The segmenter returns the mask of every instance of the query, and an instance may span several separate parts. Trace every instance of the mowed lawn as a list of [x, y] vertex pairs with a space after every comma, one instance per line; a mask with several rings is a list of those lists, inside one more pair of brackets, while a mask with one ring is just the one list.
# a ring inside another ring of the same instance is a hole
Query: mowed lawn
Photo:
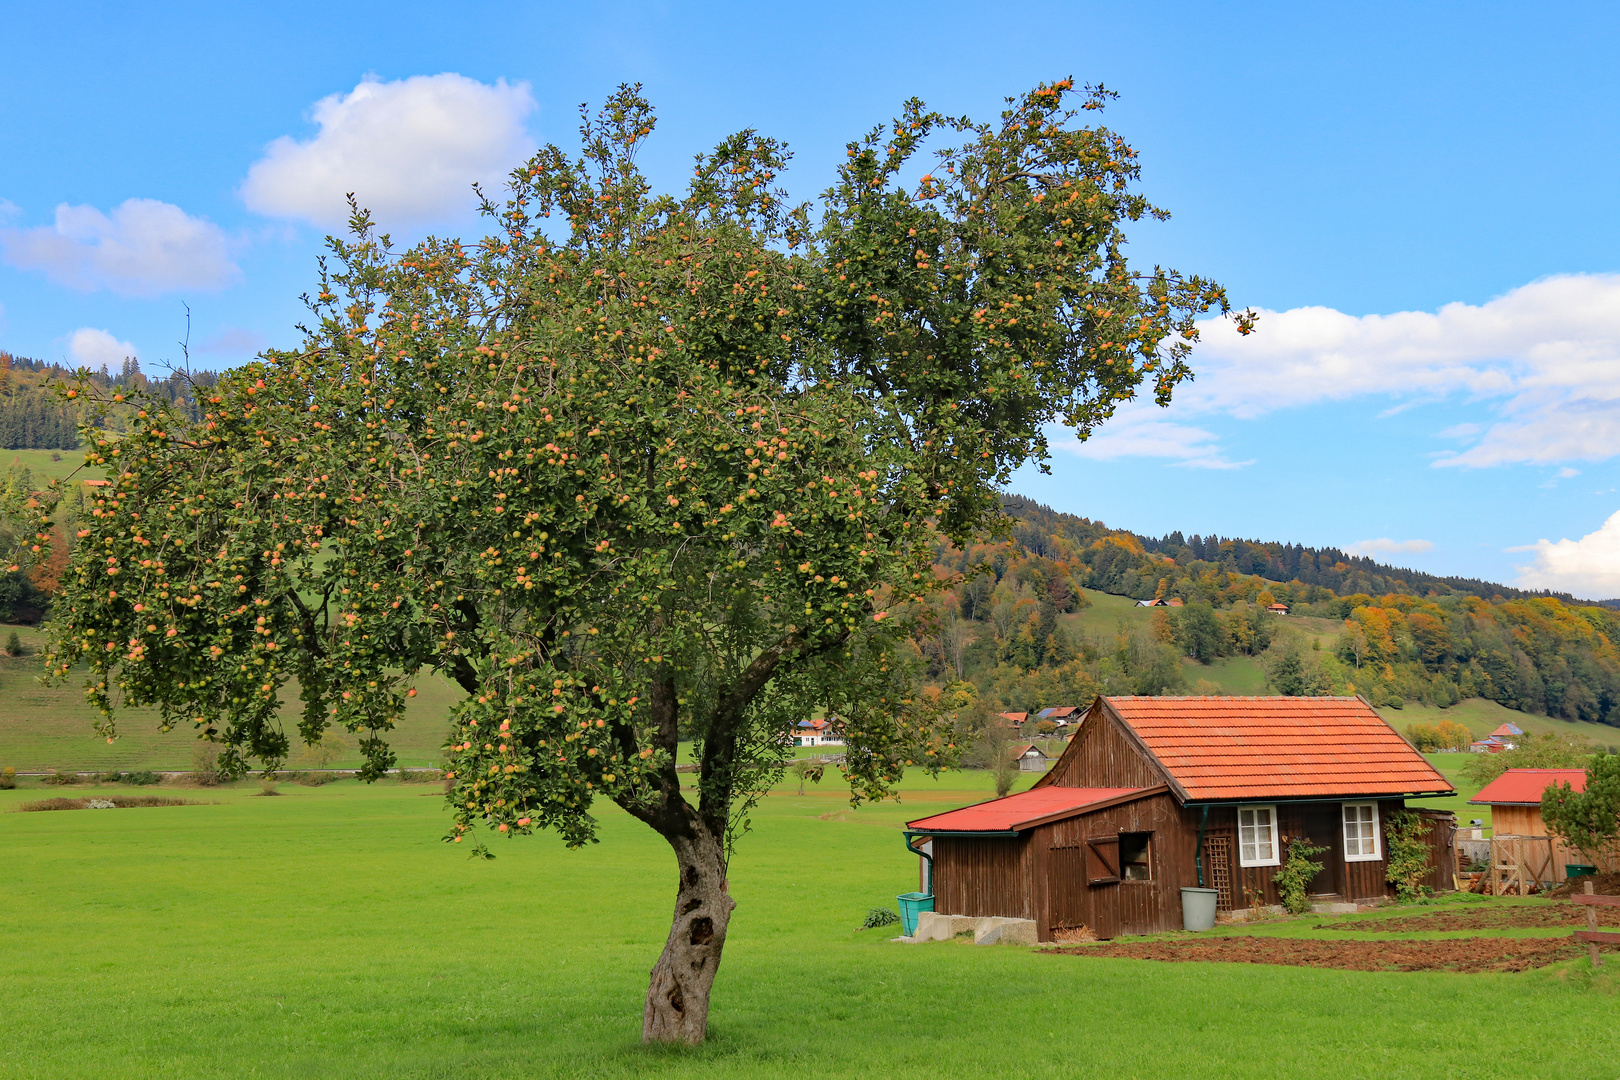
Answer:
[[1605, 1074], [1620, 1048], [1616, 979], [1590, 977], [1577, 963], [1516, 975], [1414, 974], [1071, 958], [1006, 947], [890, 944], [893, 930], [854, 931], [866, 910], [916, 886], [916, 860], [902, 849], [900, 822], [988, 796], [983, 773], [908, 779], [904, 802], [850, 811], [830, 778], [804, 795], [785, 785], [761, 803], [733, 864], [732, 887], [739, 902], [715, 996], [711, 1042], [692, 1052], [639, 1046], [644, 981], [669, 925], [675, 872], [663, 842], [613, 808], [601, 812], [602, 844], [571, 853], [550, 837], [492, 842], [493, 862], [439, 842], [448, 820], [433, 786], [344, 782], [262, 799], [256, 787], [157, 790], [208, 801], [206, 806], [7, 814], [16, 804], [57, 790], [0, 791], [0, 979], [0, 1077], [435, 1077], [1200, 1077], [1467, 1078]]

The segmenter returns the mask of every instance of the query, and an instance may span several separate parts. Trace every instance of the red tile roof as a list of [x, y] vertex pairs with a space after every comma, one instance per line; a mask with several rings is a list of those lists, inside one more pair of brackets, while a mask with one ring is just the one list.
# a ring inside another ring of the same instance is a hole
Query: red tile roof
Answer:
[[1584, 792], [1587, 772], [1583, 769], [1536, 769], [1522, 768], [1507, 770], [1486, 786], [1471, 800], [1469, 804], [1496, 805], [1540, 805], [1543, 792], [1549, 787], [1567, 782], [1576, 792]]
[[1014, 795], [909, 822], [908, 829], [930, 832], [1000, 832], [1013, 831], [1076, 812], [1095, 804], [1116, 800], [1124, 801], [1144, 791], [1163, 790], [1162, 785], [1156, 789], [1122, 788], [1070, 788], [1050, 786], [1033, 789]]
[[1452, 784], [1407, 743], [1368, 704], [1357, 698], [1235, 697], [1110, 697], [1103, 699], [1134, 732], [1185, 793], [1187, 801], [1370, 796], [1452, 792]]

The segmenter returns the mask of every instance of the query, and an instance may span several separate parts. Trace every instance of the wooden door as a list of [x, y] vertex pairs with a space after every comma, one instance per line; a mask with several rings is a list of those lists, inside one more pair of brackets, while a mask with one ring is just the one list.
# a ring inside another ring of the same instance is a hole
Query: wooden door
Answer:
[[1305, 838], [1314, 846], [1327, 849], [1313, 856], [1312, 860], [1321, 864], [1323, 868], [1306, 884], [1306, 893], [1312, 895], [1346, 895], [1344, 876], [1343, 830], [1340, 804], [1308, 805], [1302, 808], [1302, 821]]
[[1101, 940], [1118, 936], [1120, 923], [1120, 890], [1119, 835], [1114, 835], [1090, 838], [1086, 842], [1086, 861], [1088, 896], [1091, 917], [1090, 928]]
[[1049, 847], [1047, 863], [1047, 887], [1049, 920], [1051, 929], [1074, 929], [1089, 925], [1088, 896], [1086, 872], [1086, 848], [1080, 845]]

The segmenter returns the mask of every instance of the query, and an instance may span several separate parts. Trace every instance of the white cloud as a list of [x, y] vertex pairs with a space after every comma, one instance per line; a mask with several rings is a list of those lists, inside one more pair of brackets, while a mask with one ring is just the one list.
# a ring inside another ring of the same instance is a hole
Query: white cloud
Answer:
[[1200, 379], [1177, 392], [1178, 406], [1190, 415], [1214, 411], [1249, 419], [1280, 408], [1369, 396], [1432, 400], [1457, 395], [1494, 402], [1497, 419], [1488, 425], [1458, 424], [1438, 434], [1473, 444], [1438, 456], [1434, 465], [1483, 467], [1504, 464], [1602, 460], [1620, 453], [1620, 275], [1569, 275], [1537, 281], [1479, 306], [1453, 302], [1436, 311], [1354, 317], [1322, 306], [1263, 313], [1255, 333], [1244, 339], [1227, 320], [1207, 320], [1194, 362]]
[[1620, 511], [1608, 518], [1598, 530], [1577, 540], [1562, 539], [1555, 543], [1542, 539], [1530, 547], [1509, 550], [1527, 550], [1536, 552], [1534, 564], [1517, 567], [1520, 587], [1558, 590], [1593, 599], [1620, 597]]
[[68, 354], [76, 365], [96, 369], [104, 364], [116, 374], [126, 357], [138, 357], [138, 351], [132, 343], [120, 340], [107, 331], [93, 328], [82, 328], [75, 331], [68, 339]]
[[487, 85], [453, 73], [382, 82], [368, 76], [352, 92], [324, 97], [312, 107], [311, 118], [320, 130], [304, 142], [285, 135], [268, 144], [264, 157], [251, 167], [239, 193], [249, 208], [268, 216], [304, 220], [333, 231], [341, 230], [349, 219], [345, 196], [352, 191], [385, 230], [463, 217], [475, 209], [471, 186], [476, 180], [497, 191], [506, 174], [525, 159], [535, 145], [523, 122], [536, 105], [527, 83]]
[[1072, 437], [1055, 443], [1058, 448], [1092, 460], [1111, 460], [1123, 457], [1151, 457], [1176, 459], [1175, 463], [1189, 467], [1223, 469], [1240, 468], [1253, 462], [1231, 462], [1223, 456], [1217, 443], [1217, 436], [1206, 430], [1164, 419], [1165, 412], [1156, 405], [1132, 404], [1123, 407], [1089, 439], [1083, 442]]
[[1435, 545], [1430, 541], [1421, 539], [1403, 540], [1396, 540], [1388, 538], [1379, 538], [1360, 541], [1349, 545], [1343, 549], [1348, 553], [1355, 555], [1370, 556], [1428, 552]]
[[86, 292], [103, 288], [124, 296], [150, 297], [182, 289], [218, 290], [234, 282], [241, 273], [231, 257], [225, 232], [211, 222], [189, 215], [176, 206], [152, 199], [129, 199], [113, 209], [110, 215], [90, 206], [57, 205], [54, 225], [23, 229], [0, 229], [0, 246], [7, 262], [20, 268], [41, 271], [52, 280]]

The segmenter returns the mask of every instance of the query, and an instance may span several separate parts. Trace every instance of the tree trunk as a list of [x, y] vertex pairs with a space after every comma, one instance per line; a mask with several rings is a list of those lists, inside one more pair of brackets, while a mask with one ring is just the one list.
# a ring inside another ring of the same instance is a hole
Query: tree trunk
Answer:
[[730, 916], [736, 902], [727, 894], [723, 841], [699, 825], [691, 836], [666, 837], [675, 851], [680, 876], [672, 926], [664, 950], [653, 968], [644, 1011], [643, 1042], [699, 1044], [705, 1039], [711, 989], [720, 961]]

